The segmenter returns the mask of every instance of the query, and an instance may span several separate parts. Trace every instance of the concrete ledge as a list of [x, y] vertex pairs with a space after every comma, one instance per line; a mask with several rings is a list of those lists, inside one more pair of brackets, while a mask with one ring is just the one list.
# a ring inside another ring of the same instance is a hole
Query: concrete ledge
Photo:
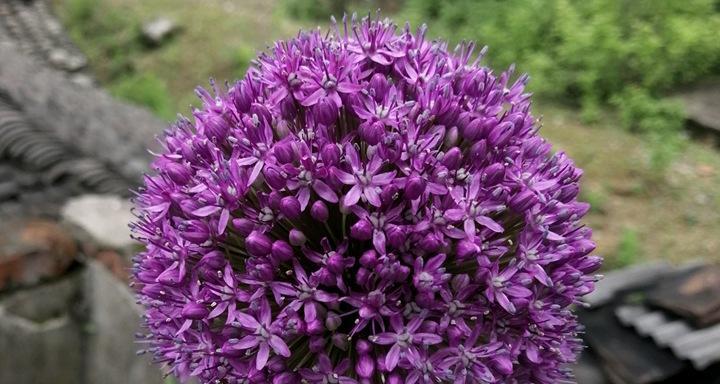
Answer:
[[129, 383], [160, 384], [164, 382], [161, 371], [158, 366], [151, 364], [149, 356], [137, 356], [136, 351], [141, 347], [136, 343], [135, 334], [140, 330], [141, 312], [129, 287], [99, 263], [91, 260], [78, 269], [54, 281], [6, 293], [0, 296], [0, 383], [105, 384], [125, 384]]

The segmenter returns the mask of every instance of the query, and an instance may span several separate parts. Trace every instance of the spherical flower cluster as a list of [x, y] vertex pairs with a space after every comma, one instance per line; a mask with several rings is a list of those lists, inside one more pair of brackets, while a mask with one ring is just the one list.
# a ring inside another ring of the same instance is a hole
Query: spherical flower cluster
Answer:
[[600, 258], [588, 255], [594, 250], [590, 229], [579, 223], [589, 206], [576, 200], [581, 172], [564, 153], [552, 153], [530, 111], [530, 95], [524, 92], [526, 75], [511, 81], [513, 69], [497, 74], [479, 64], [471, 44], [462, 44], [454, 51], [425, 37], [425, 30], [399, 29], [386, 19], [352, 19], [326, 32], [308, 32], [276, 44], [258, 58], [244, 79], [213, 94], [199, 89], [203, 105], [190, 120], [182, 118], [163, 136], [164, 150], [154, 159], [155, 174], [147, 176], [136, 198], [134, 234], [146, 247], [135, 259], [134, 276], [140, 302], [145, 306], [148, 351], [182, 380], [194, 376], [207, 383], [553, 383], [572, 378], [568, 367], [580, 352], [579, 327], [570, 307], [593, 289]]

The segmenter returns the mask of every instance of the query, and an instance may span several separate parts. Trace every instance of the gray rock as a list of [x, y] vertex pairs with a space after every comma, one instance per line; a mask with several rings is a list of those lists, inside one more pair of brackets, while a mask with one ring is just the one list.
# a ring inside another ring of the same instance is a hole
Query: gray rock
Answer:
[[93, 79], [93, 78], [86, 74], [80, 73], [79, 74], [75, 74], [72, 76], [70, 78], [73, 83], [78, 85], [82, 87], [86, 87], [88, 88], [94, 85], [95, 83]]
[[85, 57], [78, 55], [72, 54], [63, 48], [54, 48], [49, 52], [48, 59], [51, 64], [57, 67], [66, 71], [71, 72], [77, 71], [83, 68], [87, 65], [87, 61]]
[[142, 26], [142, 35], [145, 40], [152, 45], [156, 46], [160, 45], [173, 35], [178, 30], [176, 23], [171, 19], [164, 17], [158, 17], [146, 23]]
[[83, 195], [71, 199], [64, 205], [61, 212], [63, 219], [78, 226], [91, 235], [94, 241], [100, 245], [118, 249], [130, 247], [134, 244], [127, 224], [135, 218], [130, 212], [131, 206], [130, 202], [115, 195]]
[[688, 119], [700, 126], [713, 131], [717, 134], [720, 134], [720, 80], [703, 82], [692, 88], [680, 93], [676, 96], [684, 106]]

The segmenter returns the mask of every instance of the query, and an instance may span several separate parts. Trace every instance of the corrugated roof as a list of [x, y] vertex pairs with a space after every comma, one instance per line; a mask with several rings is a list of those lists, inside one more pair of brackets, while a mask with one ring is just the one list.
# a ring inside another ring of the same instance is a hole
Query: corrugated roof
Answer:
[[717, 289], [716, 283], [720, 278], [720, 267], [694, 262], [676, 268], [666, 264], [642, 264], [609, 273], [606, 278], [598, 284], [598, 295], [591, 299], [593, 308], [579, 310], [581, 320], [587, 327], [586, 338], [591, 350], [596, 353], [611, 382], [616, 383], [665, 383], [686, 382], [709, 383], [720, 378], [720, 324], [718, 320], [717, 298], [707, 294]]
[[88, 60], [71, 41], [64, 31], [60, 22], [51, 11], [46, 1], [36, 0], [3, 0], [0, 4], [0, 40], [11, 41], [19, 47], [23, 53], [30, 55], [42, 61], [47, 65], [63, 71], [75, 73], [84, 70]]
[[146, 148], [157, 145], [154, 136], [162, 132], [166, 124], [144, 109], [115, 100], [103, 90], [95, 87], [86, 81], [78, 83], [78, 76], [89, 78], [84, 71], [86, 59], [71, 42], [44, 0], [0, 0], [0, 115], [0, 215], [14, 217], [20, 215], [55, 216], [60, 206], [68, 197], [89, 192], [127, 195], [130, 189], [137, 184], [151, 157]]

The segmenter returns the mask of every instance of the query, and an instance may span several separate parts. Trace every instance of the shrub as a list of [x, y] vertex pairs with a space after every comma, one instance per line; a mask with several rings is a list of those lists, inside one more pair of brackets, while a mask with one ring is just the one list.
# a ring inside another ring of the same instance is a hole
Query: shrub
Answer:
[[635, 132], [646, 133], [653, 131], [658, 131], [670, 133], [678, 133], [682, 127], [684, 114], [682, 107], [679, 103], [673, 101], [654, 98], [644, 89], [636, 87], [628, 87], [623, 92], [616, 95], [611, 99], [611, 103], [617, 107], [620, 114], [621, 121], [623, 125], [627, 130]]
[[625, 129], [642, 134], [645, 138], [649, 149], [649, 166], [651, 173], [651, 179], [662, 179], [666, 170], [678, 155], [684, 142], [681, 131], [684, 119], [683, 107], [678, 103], [673, 101], [657, 99], [650, 96], [645, 89], [634, 87], [629, 87], [623, 92], [613, 97], [611, 101], [618, 109], [622, 123]]
[[535, 79], [530, 84], [534, 91], [566, 100], [577, 101], [583, 108], [586, 119], [597, 116], [598, 107], [623, 90], [630, 84], [645, 89], [649, 95], [656, 96], [680, 84], [690, 83], [710, 74], [720, 72], [720, 46], [717, 39], [717, 32], [720, 28], [720, 15], [713, 0], [607, 0], [585, 1], [563, 0], [450, 0], [439, 2], [432, 0], [408, 0], [406, 16], [415, 21], [429, 21], [433, 28], [455, 39], [471, 39], [490, 46], [493, 66], [503, 67], [515, 62], [522, 63], [518, 69], [529, 73]]

